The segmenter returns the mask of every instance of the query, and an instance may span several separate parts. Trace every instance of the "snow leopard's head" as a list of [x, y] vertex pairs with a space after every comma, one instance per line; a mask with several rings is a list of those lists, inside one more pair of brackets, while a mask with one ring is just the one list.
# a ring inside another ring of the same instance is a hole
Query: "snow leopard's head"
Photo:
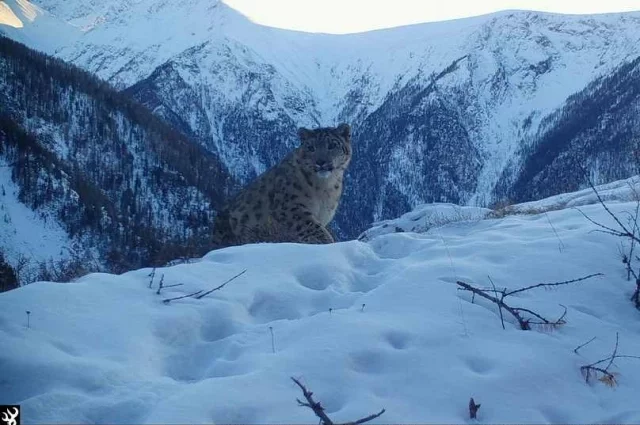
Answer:
[[305, 169], [320, 178], [327, 178], [337, 171], [344, 171], [347, 167], [351, 159], [352, 151], [351, 149], [350, 126], [344, 123], [334, 127], [319, 128], [310, 130], [305, 128], [299, 128], [298, 133], [301, 143], [297, 153], [298, 160]]

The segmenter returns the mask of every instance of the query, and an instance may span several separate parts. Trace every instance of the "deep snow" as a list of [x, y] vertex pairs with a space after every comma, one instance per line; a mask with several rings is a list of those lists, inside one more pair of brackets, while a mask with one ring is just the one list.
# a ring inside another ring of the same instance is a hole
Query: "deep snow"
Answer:
[[[353, 420], [385, 408], [377, 423], [470, 423], [467, 405], [471, 396], [481, 405], [478, 420], [495, 423], [637, 423], [640, 419], [637, 396], [640, 390], [640, 359], [618, 359], [615, 364], [619, 385], [612, 389], [597, 381], [587, 385], [578, 368], [610, 355], [619, 331], [621, 354], [640, 355], [640, 315], [629, 300], [634, 285], [627, 281], [618, 251], [619, 239], [600, 233], [575, 209], [563, 209], [541, 214], [452, 222], [420, 234], [407, 232], [380, 235], [367, 242], [353, 241], [324, 246], [287, 244], [234, 247], [209, 253], [200, 261], [156, 270], [153, 287], [148, 289], [150, 268], [119, 275], [91, 274], [69, 284], [40, 282], [0, 295], [0, 402], [21, 404], [25, 423], [317, 423], [310, 409], [296, 406], [301, 392], [288, 377], [295, 376], [311, 389], [334, 421]], [[555, 319], [567, 305], [567, 324], [558, 329], [522, 331], [509, 319], [504, 331], [495, 306], [457, 290], [455, 280], [487, 287], [489, 275], [498, 287], [516, 288], [536, 283], [566, 280], [598, 272], [605, 276], [551, 290], [535, 290], [515, 296], [511, 303]], [[246, 273], [203, 299], [187, 298], [163, 305], [162, 299], [216, 286], [245, 269]], [[598, 204], [580, 207], [588, 215], [607, 224], [611, 222]], [[634, 202], [611, 202], [610, 208], [619, 213], [633, 209]], [[158, 280], [164, 274], [164, 284], [185, 283], [156, 295]], [[574, 354], [573, 349], [593, 337], [597, 339]], [[31, 311], [30, 328], [26, 328], [27, 310]], [[271, 329], [274, 336], [275, 354], [272, 350]]]

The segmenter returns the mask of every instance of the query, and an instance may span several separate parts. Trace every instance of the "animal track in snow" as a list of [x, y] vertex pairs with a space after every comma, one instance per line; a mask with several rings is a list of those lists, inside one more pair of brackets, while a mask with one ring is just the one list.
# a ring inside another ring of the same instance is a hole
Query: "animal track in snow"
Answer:
[[390, 331], [385, 334], [385, 338], [389, 345], [395, 349], [400, 350], [406, 349], [412, 339], [411, 335], [407, 333], [402, 331], [394, 330], [395, 331]]

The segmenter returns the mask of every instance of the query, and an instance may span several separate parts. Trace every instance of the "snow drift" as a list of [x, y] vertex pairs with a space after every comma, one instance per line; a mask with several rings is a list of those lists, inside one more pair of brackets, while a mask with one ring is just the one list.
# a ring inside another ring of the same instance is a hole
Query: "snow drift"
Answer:
[[[92, 274], [67, 284], [40, 282], [0, 295], [0, 391], [3, 403], [21, 403], [25, 423], [310, 423], [316, 420], [310, 410], [296, 405], [299, 390], [288, 377], [300, 378], [335, 421], [350, 421], [386, 408], [376, 423], [467, 422], [469, 397], [482, 404], [477, 417], [483, 423], [638, 423], [637, 395], [640, 390], [640, 370], [636, 359], [617, 359], [611, 370], [619, 374], [614, 389], [595, 380], [586, 384], [579, 367], [610, 355], [619, 332], [619, 354], [640, 355], [640, 322], [637, 311], [629, 300], [634, 284], [628, 281], [618, 253], [619, 239], [598, 232], [576, 209], [561, 209], [541, 214], [514, 215], [498, 219], [453, 220], [420, 233], [405, 232], [375, 235], [368, 242], [352, 241], [324, 246], [259, 244], [214, 251], [194, 262], [155, 270], [151, 289], [151, 269], [136, 270], [122, 275]], [[503, 331], [496, 307], [457, 289], [458, 280], [485, 287], [491, 278], [497, 287], [512, 289], [536, 283], [567, 280], [593, 273], [604, 273], [602, 277], [550, 290], [528, 291], [513, 297], [512, 303], [555, 318], [567, 307], [566, 324], [556, 329], [522, 331], [509, 318]], [[201, 299], [189, 297], [165, 303], [161, 300], [215, 288], [244, 269], [248, 272]], [[611, 221], [598, 203], [581, 207], [587, 215], [606, 224]], [[633, 210], [635, 202], [613, 201], [608, 205], [616, 213]], [[164, 285], [184, 284], [157, 292], [160, 279]], [[574, 348], [594, 337], [594, 341], [575, 353]]]

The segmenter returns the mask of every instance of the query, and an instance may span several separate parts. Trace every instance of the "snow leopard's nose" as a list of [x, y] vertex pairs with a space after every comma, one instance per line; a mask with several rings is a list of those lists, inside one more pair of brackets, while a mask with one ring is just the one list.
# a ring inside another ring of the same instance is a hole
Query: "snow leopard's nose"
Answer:
[[331, 171], [333, 168], [333, 164], [325, 160], [317, 160], [315, 166], [316, 170], [319, 171]]

